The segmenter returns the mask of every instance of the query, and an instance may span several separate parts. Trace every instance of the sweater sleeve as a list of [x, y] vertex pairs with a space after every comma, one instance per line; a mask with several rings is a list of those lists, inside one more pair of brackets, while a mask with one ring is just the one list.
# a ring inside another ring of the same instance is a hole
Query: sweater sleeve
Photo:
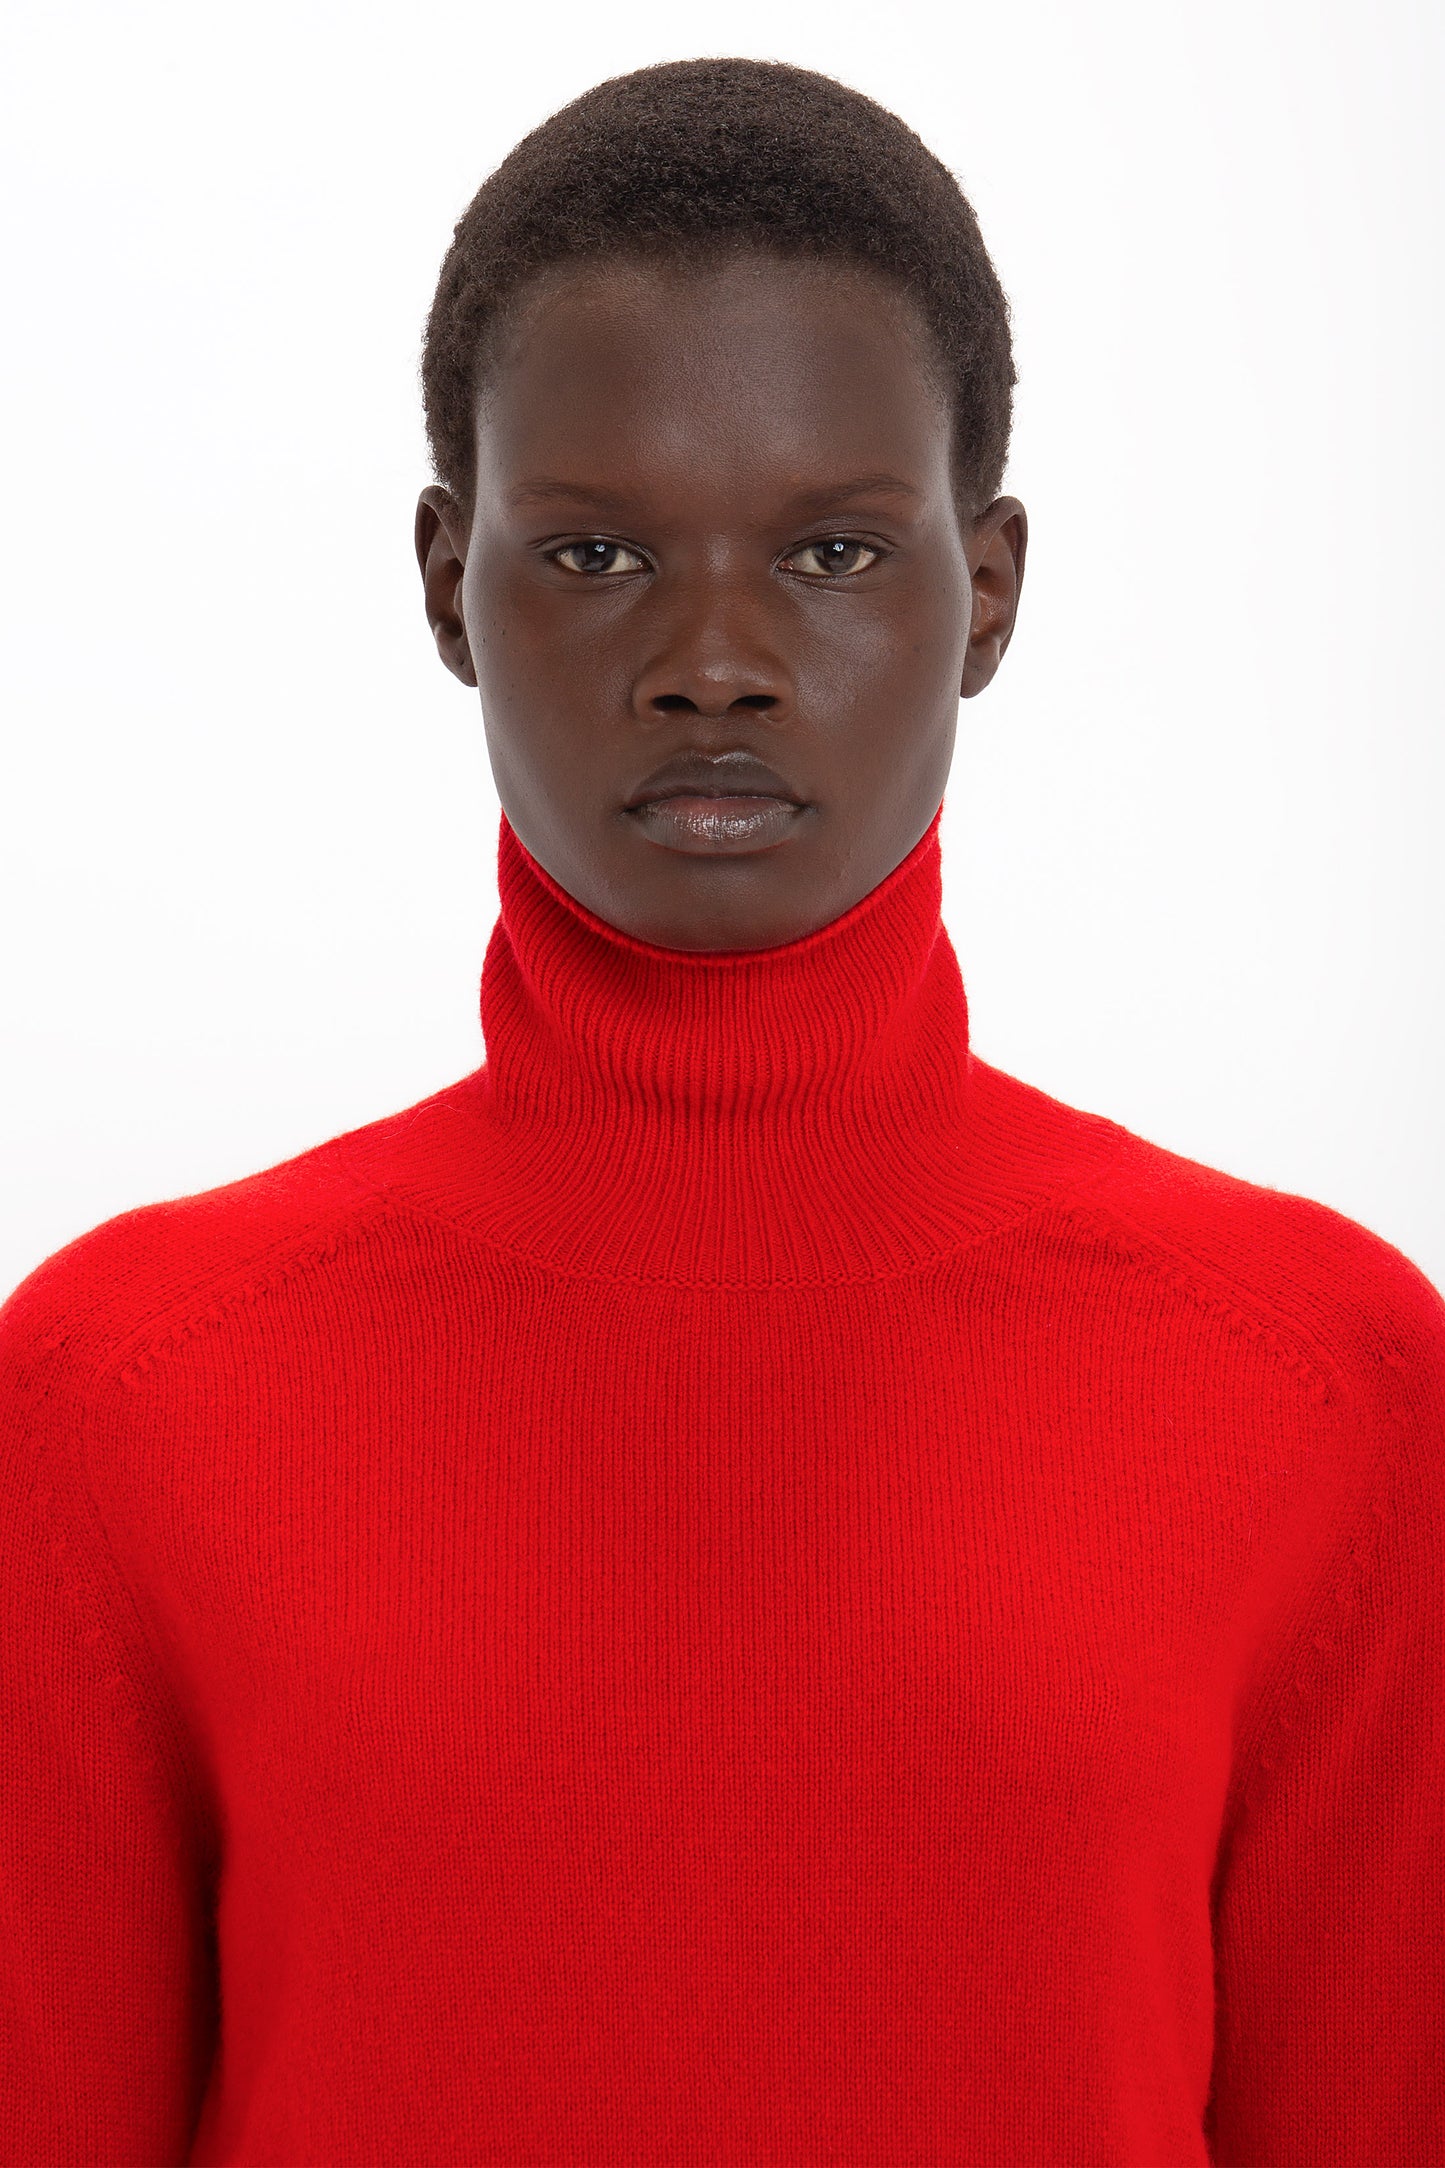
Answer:
[[212, 1940], [194, 1785], [179, 1719], [142, 1622], [115, 1565], [84, 1471], [85, 1396], [72, 1389], [64, 1326], [44, 1330], [45, 1296], [63, 1276], [51, 1261], [0, 1308], [0, 2161], [8, 2168], [104, 2168], [184, 2162], [203, 2096], [215, 2034]]
[[1359, 1468], [1331, 1555], [1296, 1628], [1268, 1713], [1257, 1729], [1215, 1880], [1216, 2026], [1212, 2093], [1205, 2127], [1216, 2168], [1440, 2168], [1445, 2161], [1445, 1302], [1414, 1266], [1391, 1250], [1387, 1269], [1366, 1274], [1368, 1318], [1339, 1389]]

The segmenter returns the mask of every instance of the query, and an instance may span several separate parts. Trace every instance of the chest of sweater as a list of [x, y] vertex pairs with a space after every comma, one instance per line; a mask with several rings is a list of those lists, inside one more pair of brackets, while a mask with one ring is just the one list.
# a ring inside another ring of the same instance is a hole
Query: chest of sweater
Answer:
[[[778, 2104], [769, 2128], [864, 2159], [874, 2125], [926, 2149], [960, 2127], [939, 2075], [953, 2068], [979, 2119], [1040, 2089], [1061, 2041], [1083, 2042], [1104, 2112], [1191, 2160], [1211, 2050], [1210, 1881], [1259, 1589], [1257, 1558], [1287, 1519], [1303, 1472], [1288, 1392], [1260, 1347], [1067, 1225], [1036, 1214], [923, 1272], [848, 1285], [705, 1288], [564, 1278], [420, 1221], [219, 1321], [137, 1379], [135, 1443], [106, 1510], [192, 1710], [215, 1809], [223, 2048], [195, 2160], [344, 2156], [348, 2115], [376, 2112], [367, 2072], [387, 2069], [392, 2113], [469, 2159], [675, 2159], [708, 2142], [747, 2151], [761, 2093]], [[327, 2081], [324, 2130], [295, 2126], [309, 2064], [352, 2072]], [[394, 2029], [406, 2007], [425, 2007], [430, 2045], [397, 2070]]]

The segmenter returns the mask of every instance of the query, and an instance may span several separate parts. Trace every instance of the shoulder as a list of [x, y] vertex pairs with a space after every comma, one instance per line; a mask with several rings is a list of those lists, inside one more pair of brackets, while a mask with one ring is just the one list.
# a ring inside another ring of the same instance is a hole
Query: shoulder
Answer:
[[1445, 1408], [1445, 1299], [1421, 1269], [1394, 1244], [1344, 1213], [1304, 1194], [1274, 1189], [1182, 1155], [1116, 1126], [1114, 1150], [1103, 1165], [1075, 1186], [1072, 1212], [1078, 1224], [1099, 1230], [1140, 1266], [1216, 1312], [1227, 1312], [1316, 1371], [1328, 1398], [1369, 1403], [1374, 1410], [1403, 1396], [1440, 1415]]
[[1075, 1278], [1091, 1270], [1151, 1285], [1160, 1301], [1172, 1298], [1200, 1318], [1228, 1321], [1327, 1399], [1379, 1402], [1401, 1394], [1427, 1408], [1445, 1403], [1445, 1298], [1411, 1259], [1375, 1231], [1316, 1199], [1254, 1182], [1168, 1149], [1098, 1114], [1082, 1112], [985, 1063], [976, 1062], [981, 1120], [1046, 1189], [1050, 1207], [1037, 1225], [1071, 1245]]
[[370, 1238], [393, 1216], [379, 1187], [359, 1172], [350, 1148], [356, 1138], [382, 1136], [417, 1113], [411, 1109], [341, 1135], [236, 1180], [199, 1192], [136, 1206], [95, 1225], [41, 1261], [0, 1304], [0, 1388], [53, 1391], [61, 1384], [120, 1379], [145, 1350], [187, 1331], [190, 1320], [221, 1316], [257, 1302], [267, 1289], [339, 1259]]

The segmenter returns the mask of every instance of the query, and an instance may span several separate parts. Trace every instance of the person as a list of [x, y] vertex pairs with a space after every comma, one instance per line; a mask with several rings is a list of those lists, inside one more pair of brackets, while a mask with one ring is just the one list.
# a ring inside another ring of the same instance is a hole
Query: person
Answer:
[[940, 818], [960, 703], [988, 686], [1012, 638], [1026, 554], [1025, 508], [1001, 492], [1014, 382], [1007, 301], [958, 182], [895, 115], [833, 78], [777, 62], [703, 57], [612, 78], [548, 117], [491, 174], [456, 226], [426, 330], [421, 377], [437, 477], [415, 515], [426, 611], [442, 661], [478, 697], [500, 804], [497, 915], [481, 972], [482, 1067], [415, 1105], [227, 1186], [121, 1213], [39, 1265], [3, 1309], [3, 1890], [0, 2156], [8, 2163], [583, 2163], [1315, 2164], [1439, 2168], [1445, 2148], [1445, 1302], [1410, 1260], [1336, 1211], [1194, 1163], [981, 1061], [941, 906]]

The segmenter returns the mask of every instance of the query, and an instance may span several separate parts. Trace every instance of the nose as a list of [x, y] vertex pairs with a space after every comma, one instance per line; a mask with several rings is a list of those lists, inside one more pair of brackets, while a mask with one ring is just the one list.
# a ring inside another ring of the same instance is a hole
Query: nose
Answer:
[[790, 699], [790, 673], [762, 598], [742, 591], [741, 582], [713, 577], [678, 584], [653, 623], [653, 645], [633, 684], [633, 700], [636, 713], [649, 718], [684, 709], [718, 719], [739, 706], [766, 713], [785, 710]]

